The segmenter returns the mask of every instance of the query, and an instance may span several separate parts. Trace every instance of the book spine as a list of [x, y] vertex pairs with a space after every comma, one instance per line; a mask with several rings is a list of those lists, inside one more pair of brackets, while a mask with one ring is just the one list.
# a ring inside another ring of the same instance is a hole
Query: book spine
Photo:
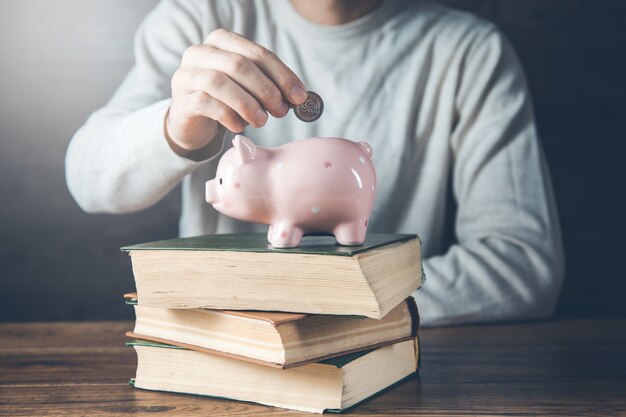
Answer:
[[419, 313], [418, 310], [417, 305], [414, 298], [411, 296], [406, 299], [409, 312], [411, 316], [412, 322], [412, 332], [411, 337], [413, 338], [417, 337], [420, 321]]

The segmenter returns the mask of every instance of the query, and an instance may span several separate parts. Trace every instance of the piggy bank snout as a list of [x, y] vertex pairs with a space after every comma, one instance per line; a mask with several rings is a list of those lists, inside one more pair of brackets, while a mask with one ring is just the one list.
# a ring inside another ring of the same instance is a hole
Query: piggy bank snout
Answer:
[[217, 180], [214, 179], [207, 181], [205, 186], [206, 190], [205, 196], [206, 198], [207, 203], [212, 204], [218, 202], [219, 198], [216, 185], [216, 181]]

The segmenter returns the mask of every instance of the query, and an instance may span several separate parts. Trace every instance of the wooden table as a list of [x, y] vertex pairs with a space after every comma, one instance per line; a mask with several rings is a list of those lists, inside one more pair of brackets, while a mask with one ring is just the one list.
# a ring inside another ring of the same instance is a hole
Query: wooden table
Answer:
[[[626, 416], [626, 320], [580, 320], [422, 330], [422, 368], [418, 377], [404, 383], [354, 409], [349, 415], [411, 415], [428, 416], [527, 415]], [[134, 375], [136, 357], [133, 350], [124, 346], [124, 331], [132, 328], [129, 322], [85, 322], [81, 323], [58, 323], [0, 324], [0, 416], [125, 416], [129, 415], [154, 416], [270, 416], [308, 414], [239, 402], [173, 394], [149, 392], [131, 388], [126, 382]]]

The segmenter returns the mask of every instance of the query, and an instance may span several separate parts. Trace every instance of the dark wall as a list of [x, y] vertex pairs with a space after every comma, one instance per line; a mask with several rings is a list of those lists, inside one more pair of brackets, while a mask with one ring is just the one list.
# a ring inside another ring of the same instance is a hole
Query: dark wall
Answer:
[[123, 292], [133, 288], [129, 259], [118, 251], [121, 244], [174, 236], [177, 232], [178, 202], [174, 193], [157, 206], [144, 212], [127, 216], [91, 216], [80, 211], [67, 191], [64, 175], [64, 155], [70, 138], [92, 111], [104, 104], [132, 65], [132, 37], [141, 19], [156, 4], [157, 0], [4, 0], [0, 5], [0, 320], [54, 320], [128, 318], [132, 312], [124, 306], [120, 297]]
[[[0, 184], [0, 320], [116, 319], [133, 317], [121, 301], [120, 294], [133, 288], [129, 259], [117, 249], [125, 244], [176, 236], [180, 202], [178, 189], [156, 206], [144, 212], [126, 216], [86, 215], [79, 210], [65, 189], [63, 159], [68, 140], [90, 112], [106, 101], [132, 63], [131, 44], [133, 29], [156, 0], [127, 1], [121, 0], [13, 0], [0, 3], [0, 56], [4, 57], [0, 65]], [[447, 4], [469, 10], [496, 22], [514, 44], [526, 69], [534, 99], [540, 133], [551, 168], [560, 211], [567, 258], [566, 282], [557, 311], [558, 316], [626, 316], [626, 277], [621, 267], [624, 248], [622, 237], [626, 235], [624, 186], [626, 178], [624, 155], [626, 136], [622, 127], [626, 93], [626, 24], [626, 0], [445, 0]]]

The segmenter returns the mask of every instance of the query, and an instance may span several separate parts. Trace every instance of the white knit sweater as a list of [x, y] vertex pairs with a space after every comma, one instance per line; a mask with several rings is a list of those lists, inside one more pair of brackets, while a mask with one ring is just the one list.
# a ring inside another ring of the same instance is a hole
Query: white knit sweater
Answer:
[[217, 213], [204, 200], [204, 182], [214, 177], [218, 156], [198, 163], [179, 156], [170, 149], [163, 135], [163, 119], [170, 100], [170, 80], [186, 47], [203, 41], [210, 31], [220, 27], [235, 31], [275, 52], [304, 82], [308, 89], [318, 92], [325, 100], [325, 113], [319, 121], [308, 124], [297, 120], [291, 113], [281, 119], [272, 119], [261, 129], [246, 128], [245, 134], [263, 146], [275, 146], [297, 139], [312, 136], [337, 136], [371, 143], [378, 176], [377, 198], [370, 221], [369, 232], [418, 233], [422, 239], [427, 282], [415, 295], [424, 325], [543, 318], [552, 312], [562, 284], [563, 262], [561, 239], [550, 180], [537, 137], [531, 102], [522, 70], [511, 47], [494, 26], [470, 14], [455, 11], [427, 1], [387, 1], [366, 16], [348, 24], [335, 26], [316, 25], [300, 16], [287, 0], [163, 0], [140, 26], [135, 43], [136, 64], [107, 106], [94, 113], [72, 140], [65, 159], [68, 188], [85, 211], [120, 213], [135, 211], [152, 205], [183, 180], [183, 198], [180, 232], [182, 236], [228, 232], [265, 231], [266, 227], [238, 222]]

